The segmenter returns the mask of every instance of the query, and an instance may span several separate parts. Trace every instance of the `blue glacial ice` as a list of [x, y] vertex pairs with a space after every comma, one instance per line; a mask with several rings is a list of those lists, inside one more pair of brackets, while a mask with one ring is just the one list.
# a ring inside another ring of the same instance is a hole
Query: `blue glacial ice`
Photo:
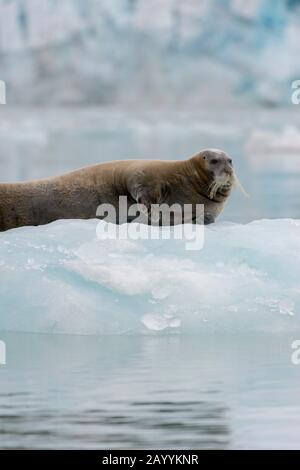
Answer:
[[291, 81], [300, 77], [300, 66], [297, 60], [299, 44], [299, 0], [188, 0], [182, 2], [175, 0], [65, 0], [61, 2], [49, 0], [0, 0], [0, 18], [6, 18], [1, 22], [0, 35], [0, 50], [1, 78], [9, 84], [9, 103], [42, 103], [46, 104], [65, 103], [101, 103], [168, 105], [200, 107], [209, 99], [210, 104], [223, 102], [228, 96], [235, 99], [240, 104], [243, 96], [252, 101], [275, 104], [290, 104]]
[[7, 330], [46, 333], [94, 334], [192, 334], [274, 332], [293, 332], [299, 329], [300, 289], [300, 221], [289, 219], [255, 221], [245, 225], [229, 223], [219, 223], [205, 228], [205, 242], [202, 250], [186, 251], [184, 240], [108, 240], [95, 235], [98, 221], [58, 221], [46, 226], [21, 228], [0, 234], [0, 295], [1, 301], [0, 330]]

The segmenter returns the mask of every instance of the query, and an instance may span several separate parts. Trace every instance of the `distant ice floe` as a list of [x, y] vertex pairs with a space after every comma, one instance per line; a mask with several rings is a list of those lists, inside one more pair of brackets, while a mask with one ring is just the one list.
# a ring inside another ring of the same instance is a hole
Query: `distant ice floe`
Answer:
[[245, 148], [250, 166], [256, 171], [263, 171], [264, 169], [270, 173], [275, 171], [286, 172], [300, 172], [300, 130], [294, 126], [286, 126], [281, 132], [277, 132], [270, 130], [254, 130], [248, 139]]
[[97, 221], [59, 221], [46, 226], [22, 228], [0, 234], [0, 289], [1, 303], [0, 330], [97, 335], [118, 334], [191, 334], [195, 335], [220, 333], [295, 332], [300, 328], [299, 310], [300, 306], [300, 221], [289, 219], [277, 220], [261, 220], [246, 225], [219, 223], [205, 228], [205, 247], [199, 251], [186, 251], [184, 240], [108, 240], [96, 238]]

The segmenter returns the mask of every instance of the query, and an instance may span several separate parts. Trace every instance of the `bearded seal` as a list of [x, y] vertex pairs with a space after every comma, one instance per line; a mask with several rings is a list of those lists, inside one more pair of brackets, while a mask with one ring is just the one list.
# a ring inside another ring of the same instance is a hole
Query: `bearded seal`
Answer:
[[[137, 204], [143, 205], [148, 210], [152, 204], [191, 204], [193, 208], [199, 204], [204, 204], [204, 223], [208, 224], [214, 222], [216, 218], [222, 211], [225, 203], [228, 199], [235, 181], [235, 175], [231, 158], [222, 150], [207, 149], [201, 151], [187, 160], [129, 160], [108, 162], [82, 168], [60, 176], [25, 182], [0, 184], [0, 231], [23, 226], [32, 226], [43, 225], [59, 219], [88, 219], [96, 217], [97, 209], [101, 204], [112, 204], [118, 212], [119, 196], [127, 196], [130, 205]], [[117, 219], [117, 223], [133, 221], [127, 215], [126, 220]], [[195, 222], [193, 209], [190, 222]], [[146, 223], [152, 223], [149, 217]]]

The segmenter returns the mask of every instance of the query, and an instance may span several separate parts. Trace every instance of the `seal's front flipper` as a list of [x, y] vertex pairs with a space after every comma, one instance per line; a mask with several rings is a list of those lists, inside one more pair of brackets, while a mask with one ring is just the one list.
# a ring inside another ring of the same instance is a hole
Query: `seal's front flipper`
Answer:
[[153, 178], [149, 178], [146, 174], [141, 173], [135, 175], [131, 180], [128, 185], [128, 190], [132, 198], [139, 204], [144, 207], [144, 212], [150, 214], [152, 205], [158, 205], [163, 202], [166, 195], [166, 187], [159, 181]]
[[142, 205], [146, 208], [147, 212], [151, 212], [151, 206], [154, 205], [159, 204], [160, 200], [160, 193], [159, 189], [155, 188], [151, 188], [145, 187], [140, 189], [137, 193], [136, 198], [137, 203]]

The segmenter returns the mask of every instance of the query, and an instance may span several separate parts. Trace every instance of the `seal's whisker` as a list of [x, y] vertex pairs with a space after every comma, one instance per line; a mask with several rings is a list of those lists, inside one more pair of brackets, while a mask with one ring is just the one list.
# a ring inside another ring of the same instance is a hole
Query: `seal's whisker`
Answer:
[[218, 190], [221, 186], [222, 185], [215, 180], [211, 185], [210, 194], [210, 198], [214, 198], [215, 197]]
[[215, 181], [212, 181], [211, 184], [210, 183], [208, 190], [209, 188], [209, 197], [212, 198], [214, 197], [214, 191]]
[[245, 190], [243, 186], [239, 180], [236, 174], [235, 172], [234, 175], [234, 183], [235, 187], [236, 187], [245, 195], [243, 196], [249, 197], [249, 192], [248, 194], [246, 190]]

